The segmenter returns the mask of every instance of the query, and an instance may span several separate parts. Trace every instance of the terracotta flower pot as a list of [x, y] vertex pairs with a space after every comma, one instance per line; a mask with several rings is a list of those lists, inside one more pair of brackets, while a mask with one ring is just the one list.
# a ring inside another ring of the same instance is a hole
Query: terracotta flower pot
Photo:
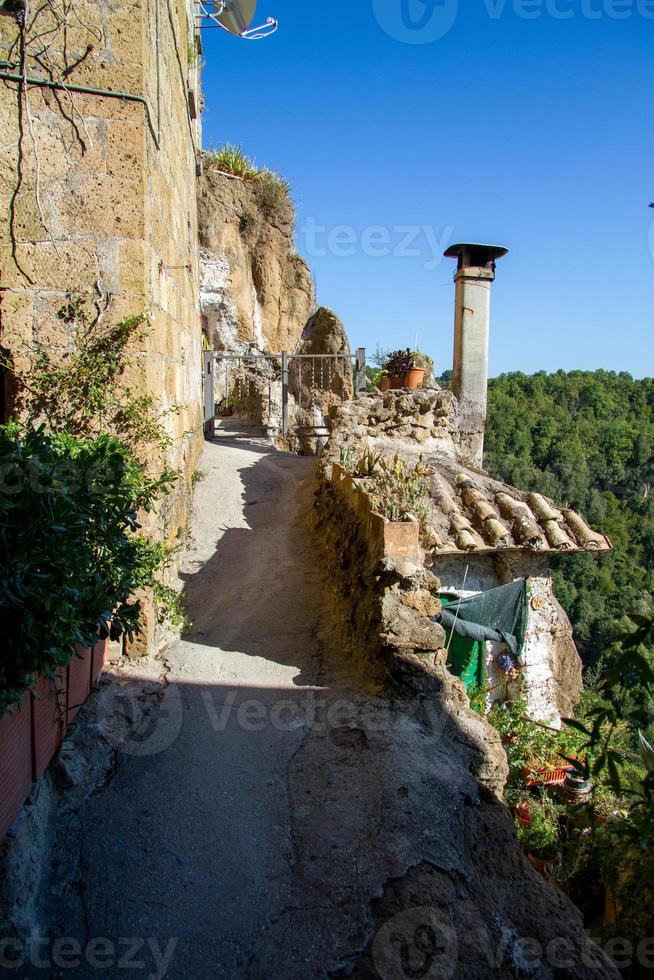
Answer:
[[377, 386], [380, 391], [384, 392], [389, 390], [391, 386], [390, 382], [390, 378], [386, 375], [379, 379], [379, 382]]
[[92, 649], [78, 648], [75, 652], [68, 668], [67, 685], [67, 725], [71, 724], [82, 705], [89, 695], [91, 687], [91, 673]]
[[31, 733], [31, 698], [27, 696], [22, 699], [21, 705], [12, 705], [9, 714], [0, 717], [0, 837], [4, 837], [20, 810], [31, 789], [32, 782]]
[[421, 368], [411, 368], [405, 377], [404, 382], [404, 386], [410, 389], [417, 389], [423, 385], [425, 374], [425, 369]]
[[57, 751], [65, 735], [67, 724], [67, 670], [61, 669], [56, 672], [55, 677], [51, 679], [43, 675], [39, 675], [32, 692], [32, 777], [35, 781], [40, 777]]
[[405, 377], [394, 376], [396, 377], [391, 376], [388, 380], [389, 380], [389, 389], [402, 389], [405, 385]]
[[520, 824], [525, 827], [532, 826], [533, 818], [530, 812], [528, 801], [520, 801], [514, 808], [514, 815]]

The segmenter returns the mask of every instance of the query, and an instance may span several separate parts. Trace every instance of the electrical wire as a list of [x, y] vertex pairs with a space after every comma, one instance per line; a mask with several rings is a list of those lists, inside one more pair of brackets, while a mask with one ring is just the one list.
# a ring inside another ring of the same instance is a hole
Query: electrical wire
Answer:
[[[460, 593], [457, 605], [454, 622], [451, 631], [449, 640], [446, 649], [449, 656], [449, 651], [453, 638], [459, 614], [460, 605], [463, 600], [463, 595]], [[466, 565], [466, 566], [461, 593], [465, 592], [465, 588], [470, 565]]]

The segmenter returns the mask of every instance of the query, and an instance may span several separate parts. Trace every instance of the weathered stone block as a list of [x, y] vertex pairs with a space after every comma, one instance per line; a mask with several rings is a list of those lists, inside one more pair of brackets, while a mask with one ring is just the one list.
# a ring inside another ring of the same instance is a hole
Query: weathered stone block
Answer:
[[33, 316], [33, 299], [31, 294], [27, 292], [13, 292], [4, 289], [0, 294], [0, 344], [10, 351], [31, 346], [32, 340]]
[[414, 592], [406, 592], [402, 594], [401, 601], [403, 605], [413, 609], [420, 614], [428, 617], [438, 615], [441, 611], [442, 605], [440, 600], [425, 589]]

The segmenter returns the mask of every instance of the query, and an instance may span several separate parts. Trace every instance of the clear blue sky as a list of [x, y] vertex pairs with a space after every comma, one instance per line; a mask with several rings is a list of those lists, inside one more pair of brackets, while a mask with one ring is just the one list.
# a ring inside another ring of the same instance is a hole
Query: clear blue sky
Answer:
[[205, 147], [236, 141], [260, 164], [276, 169], [290, 180], [298, 214], [297, 244], [316, 274], [319, 303], [332, 307], [343, 319], [353, 346], [413, 347], [415, 335], [441, 371], [452, 365], [453, 263], [440, 257], [439, 244], [468, 240], [506, 244], [512, 253], [498, 264], [491, 324], [491, 373], [600, 367], [651, 376], [654, 372], [654, 215], [647, 205], [654, 197], [653, 140], [650, 103], [654, 84], [654, 1], [646, 0], [430, 0], [333, 0], [259, 0], [257, 22], [272, 14], [280, 20], [279, 32], [267, 40], [247, 43], [216, 30], [204, 31]]

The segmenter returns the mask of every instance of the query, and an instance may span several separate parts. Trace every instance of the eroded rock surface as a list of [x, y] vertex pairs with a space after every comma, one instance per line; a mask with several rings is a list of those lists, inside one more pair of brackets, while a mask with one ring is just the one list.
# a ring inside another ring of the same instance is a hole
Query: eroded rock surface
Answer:
[[291, 200], [279, 194], [272, 196], [268, 184], [244, 180], [218, 172], [207, 157], [205, 172], [198, 180], [199, 231], [201, 251], [201, 290], [202, 312], [207, 319], [206, 330], [212, 347], [219, 351], [241, 352], [251, 348], [270, 353], [294, 350], [314, 305], [314, 288], [310, 272], [304, 260], [297, 254], [293, 240], [295, 216]]
[[331, 407], [353, 398], [353, 380], [348, 339], [343, 323], [333, 311], [321, 306], [307, 321], [294, 353], [300, 355], [324, 355], [320, 360], [291, 361], [290, 383], [291, 391], [299, 404], [318, 408], [323, 415]]

